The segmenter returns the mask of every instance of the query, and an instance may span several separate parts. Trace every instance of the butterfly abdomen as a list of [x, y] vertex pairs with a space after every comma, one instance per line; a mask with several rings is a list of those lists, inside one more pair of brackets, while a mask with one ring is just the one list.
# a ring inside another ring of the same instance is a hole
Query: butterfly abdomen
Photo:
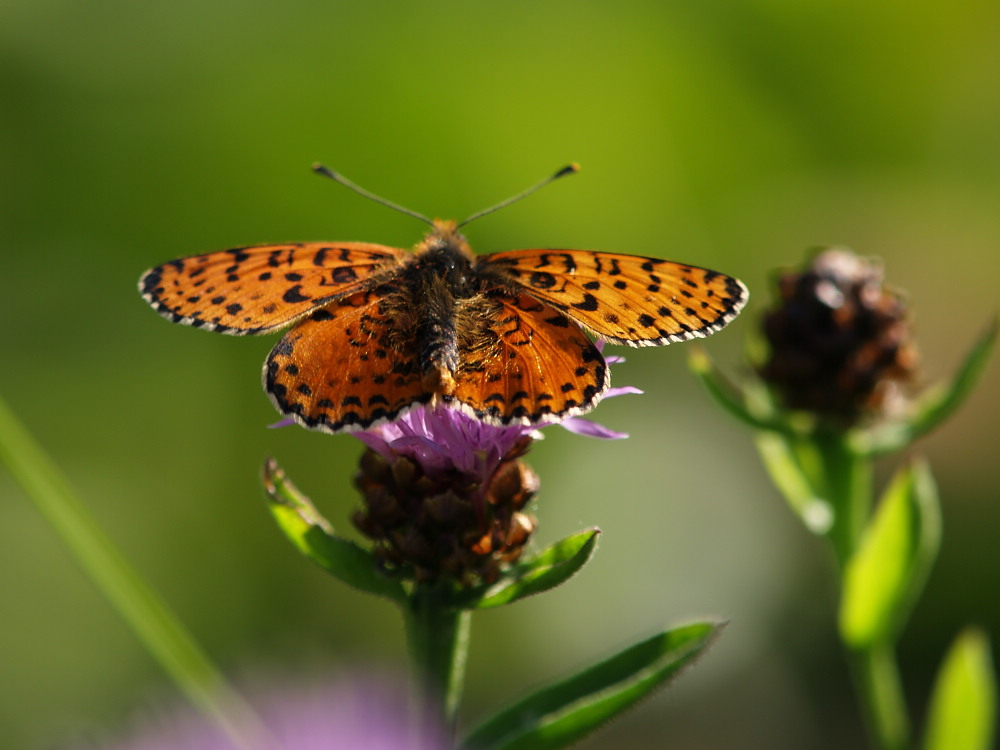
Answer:
[[419, 315], [415, 330], [418, 357], [421, 364], [423, 385], [430, 392], [450, 396], [454, 390], [454, 373], [459, 367], [459, 353], [455, 311], [455, 299], [449, 292], [440, 278], [423, 278], [417, 304]]
[[416, 349], [422, 370], [422, 384], [427, 391], [451, 398], [455, 389], [455, 374], [461, 365], [459, 319], [458, 311], [476, 292], [470, 259], [464, 249], [450, 242], [443, 242], [420, 253], [418, 260], [407, 269], [406, 285], [410, 293], [412, 312], [417, 316], [414, 331]]

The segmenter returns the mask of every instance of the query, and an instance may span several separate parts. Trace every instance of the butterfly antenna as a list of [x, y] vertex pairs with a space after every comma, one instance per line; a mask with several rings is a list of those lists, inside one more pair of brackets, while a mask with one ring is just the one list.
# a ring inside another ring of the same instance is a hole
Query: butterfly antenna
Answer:
[[422, 221], [434, 227], [432, 220], [417, 212], [406, 208], [374, 194], [349, 180], [347, 178], [319, 163], [314, 163], [312, 167], [313, 171], [323, 176], [327, 177], [357, 193], [362, 196], [382, 205]]
[[528, 196], [556, 180], [562, 177], [575, 173], [579, 170], [579, 166], [574, 163], [562, 168], [552, 175], [526, 190], [507, 199], [493, 206], [478, 212], [461, 221], [457, 226], [461, 227], [473, 221], [507, 206], [520, 200]]

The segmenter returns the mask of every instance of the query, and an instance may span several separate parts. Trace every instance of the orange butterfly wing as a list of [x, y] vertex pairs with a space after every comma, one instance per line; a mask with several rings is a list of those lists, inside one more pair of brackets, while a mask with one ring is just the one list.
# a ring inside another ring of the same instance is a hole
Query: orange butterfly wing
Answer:
[[388, 292], [383, 287], [336, 300], [313, 312], [287, 332], [267, 357], [263, 372], [264, 387], [278, 411], [307, 427], [328, 432], [346, 432], [363, 429], [395, 418], [412, 405], [429, 401], [432, 396], [422, 387], [420, 366], [412, 333], [399, 325], [398, 317], [386, 313], [383, 303]]
[[[268, 357], [263, 370], [264, 387], [278, 411], [307, 427], [328, 432], [351, 432], [394, 419], [414, 405], [428, 403], [435, 396], [423, 386], [415, 335], [401, 323], [395, 304], [387, 305], [385, 286], [332, 302], [309, 315], [287, 332]], [[526, 295], [496, 299], [496, 316], [478, 323], [492, 335], [463, 345], [453, 393], [437, 396], [490, 424], [534, 424], [550, 416], [568, 416], [589, 410], [609, 387], [609, 376], [603, 357], [583, 331], [567, 317]]]
[[662, 345], [708, 335], [719, 330], [737, 316], [749, 297], [746, 287], [737, 279], [703, 268], [651, 258], [593, 251], [528, 249], [495, 253], [479, 257], [478, 264], [512, 280], [529, 295], [558, 309], [594, 333], [614, 343], [636, 346]]
[[146, 301], [163, 316], [174, 322], [233, 335], [250, 335], [270, 332], [283, 327], [322, 305], [367, 286], [371, 279], [412, 257], [409, 251], [370, 243], [324, 243], [314, 242], [243, 247], [174, 260], [149, 270], [140, 279], [139, 290]]
[[480, 420], [494, 424], [535, 424], [551, 416], [567, 417], [590, 410], [605, 393], [610, 383], [608, 370], [601, 354], [581, 328], [561, 313], [525, 294], [514, 296], [494, 296], [496, 315], [491, 317], [488, 336], [475, 339], [462, 347], [461, 363], [455, 374], [456, 386], [453, 398]]

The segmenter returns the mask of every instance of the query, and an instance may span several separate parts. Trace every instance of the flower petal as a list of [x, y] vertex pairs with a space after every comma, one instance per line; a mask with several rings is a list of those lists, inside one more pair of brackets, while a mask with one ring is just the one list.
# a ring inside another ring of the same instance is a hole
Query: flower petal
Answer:
[[618, 432], [586, 419], [577, 417], [572, 417], [562, 420], [559, 424], [565, 429], [575, 434], [603, 439], [624, 439], [628, 437], [627, 433]]
[[620, 387], [615, 387], [609, 388], [608, 392], [605, 394], [604, 398], [608, 398], [623, 395], [633, 394], [640, 395], [644, 393], [644, 391], [634, 386], [622, 386]]

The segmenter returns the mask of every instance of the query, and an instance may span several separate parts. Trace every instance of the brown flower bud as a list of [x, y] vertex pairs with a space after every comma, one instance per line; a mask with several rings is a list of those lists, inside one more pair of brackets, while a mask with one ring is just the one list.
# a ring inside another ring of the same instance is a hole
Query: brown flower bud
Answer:
[[830, 248], [818, 253], [803, 271], [783, 273], [778, 280], [778, 304], [764, 316], [763, 330], [770, 347], [769, 358], [758, 368], [761, 376], [788, 408], [810, 411], [843, 427], [885, 414], [900, 385], [912, 379], [917, 361], [915, 345], [911, 342], [906, 304], [902, 296], [883, 285], [883, 270], [878, 262], [860, 257], [845, 248]]
[[471, 475], [452, 470], [429, 477], [419, 463], [405, 457], [386, 460], [370, 449], [362, 456], [355, 482], [363, 497], [364, 506], [354, 514], [354, 523], [361, 532], [373, 540], [373, 552], [384, 570], [423, 582], [447, 577], [465, 586], [496, 581], [503, 566], [517, 560], [535, 528], [535, 519], [521, 511], [538, 489], [538, 478], [518, 457], [524, 454], [531, 440], [526, 439], [510, 449], [484, 483]]

